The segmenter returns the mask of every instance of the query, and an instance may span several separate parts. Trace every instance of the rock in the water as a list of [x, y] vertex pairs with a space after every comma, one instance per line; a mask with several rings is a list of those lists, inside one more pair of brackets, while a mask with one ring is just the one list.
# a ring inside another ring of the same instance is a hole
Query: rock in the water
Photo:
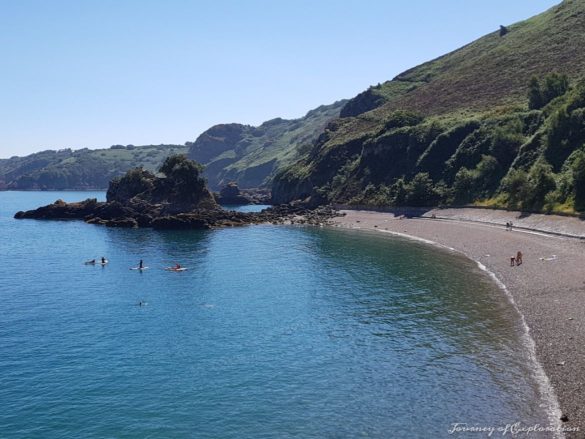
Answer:
[[92, 199], [86, 199], [85, 201], [74, 203], [66, 203], [62, 200], [58, 200], [51, 204], [32, 210], [24, 212], [22, 211], [17, 212], [14, 217], [17, 219], [31, 218], [38, 219], [83, 219], [87, 216], [92, 214], [97, 209], [105, 204], [96, 201], [98, 200], [94, 198]]
[[251, 204], [255, 201], [250, 197], [244, 194], [239, 190], [238, 185], [234, 182], [230, 182], [221, 189], [219, 195], [215, 198], [219, 204], [226, 205], [240, 205]]
[[[160, 177], [141, 169], [130, 170], [124, 177], [111, 182], [107, 195], [107, 202], [98, 202], [95, 198], [75, 203], [67, 203], [59, 199], [55, 203], [30, 211], [17, 213], [14, 218], [61, 219], [82, 219], [91, 224], [128, 228], [147, 227], [158, 229], [207, 229], [215, 227], [229, 227], [249, 224], [268, 223], [276, 224], [291, 223], [322, 225], [338, 213], [329, 207], [320, 207], [316, 209], [309, 209], [303, 204], [280, 205], [254, 213], [248, 213], [225, 210], [218, 206], [200, 176], [200, 169], [197, 164], [184, 158], [170, 157], [161, 168], [165, 177]], [[231, 185], [223, 192], [227, 196], [242, 196], [236, 185]]]

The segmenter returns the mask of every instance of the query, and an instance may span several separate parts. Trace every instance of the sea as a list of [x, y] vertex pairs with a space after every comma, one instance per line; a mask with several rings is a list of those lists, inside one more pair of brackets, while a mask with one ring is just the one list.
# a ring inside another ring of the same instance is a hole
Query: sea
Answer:
[[[0, 438], [410, 438], [487, 437], [486, 431], [456, 430], [455, 425], [494, 429], [518, 422], [525, 425], [548, 424], [549, 410], [519, 315], [504, 293], [475, 263], [451, 252], [400, 238], [326, 227], [258, 225], [205, 231], [167, 231], [109, 228], [77, 221], [15, 220], [13, 214], [62, 199], [69, 202], [90, 198], [105, 199], [105, 192], [0, 192]], [[87, 260], [107, 258], [107, 265], [86, 265]], [[164, 269], [178, 263], [188, 270], [175, 273]], [[142, 259], [147, 270], [132, 270]], [[241, 210], [257, 210], [266, 206], [235, 207]]]

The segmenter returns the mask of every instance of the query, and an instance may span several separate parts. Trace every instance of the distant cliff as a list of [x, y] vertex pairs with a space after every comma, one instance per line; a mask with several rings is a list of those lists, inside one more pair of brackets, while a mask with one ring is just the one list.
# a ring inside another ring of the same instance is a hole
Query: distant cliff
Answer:
[[283, 167], [292, 163], [312, 148], [315, 141], [329, 121], [338, 116], [346, 101], [339, 101], [331, 105], [324, 105], [310, 111], [302, 118], [289, 120], [279, 118], [268, 121], [256, 127], [238, 124], [223, 124], [214, 126], [203, 133], [193, 143], [189, 143], [189, 157], [205, 165], [204, 173], [212, 189], [217, 189], [233, 180], [242, 188], [264, 187], [270, 184], [275, 173]]

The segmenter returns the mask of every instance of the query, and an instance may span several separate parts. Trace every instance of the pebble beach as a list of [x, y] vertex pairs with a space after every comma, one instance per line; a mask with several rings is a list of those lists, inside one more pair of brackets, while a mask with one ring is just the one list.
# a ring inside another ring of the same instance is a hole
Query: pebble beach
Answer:
[[[516, 212], [488, 211], [481, 209], [437, 209], [415, 217], [406, 217], [397, 213], [348, 210], [340, 211], [344, 215], [334, 219], [332, 223], [334, 227], [373, 232], [389, 236], [396, 235], [426, 241], [463, 254], [474, 260], [489, 272], [510, 298], [511, 305], [516, 307], [527, 331], [527, 337], [533, 348], [537, 363], [543, 372], [543, 396], [551, 406], [551, 422], [570, 430], [565, 433], [566, 438], [585, 438], [585, 238], [585, 222], [576, 218], [541, 215], [522, 215]], [[511, 267], [510, 260], [519, 251], [523, 252], [523, 264]], [[515, 224], [511, 231], [506, 228], [507, 221]]]

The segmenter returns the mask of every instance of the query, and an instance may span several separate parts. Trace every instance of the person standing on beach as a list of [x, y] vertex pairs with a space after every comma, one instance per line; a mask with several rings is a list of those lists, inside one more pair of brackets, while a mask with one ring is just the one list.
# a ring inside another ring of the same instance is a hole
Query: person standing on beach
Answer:
[[510, 259], [510, 266], [515, 266], [515, 263], [516, 259], [513, 255]]
[[522, 260], [523, 255], [521, 251], [518, 251], [516, 257], [516, 264], [517, 266], [521, 265], [523, 261]]

